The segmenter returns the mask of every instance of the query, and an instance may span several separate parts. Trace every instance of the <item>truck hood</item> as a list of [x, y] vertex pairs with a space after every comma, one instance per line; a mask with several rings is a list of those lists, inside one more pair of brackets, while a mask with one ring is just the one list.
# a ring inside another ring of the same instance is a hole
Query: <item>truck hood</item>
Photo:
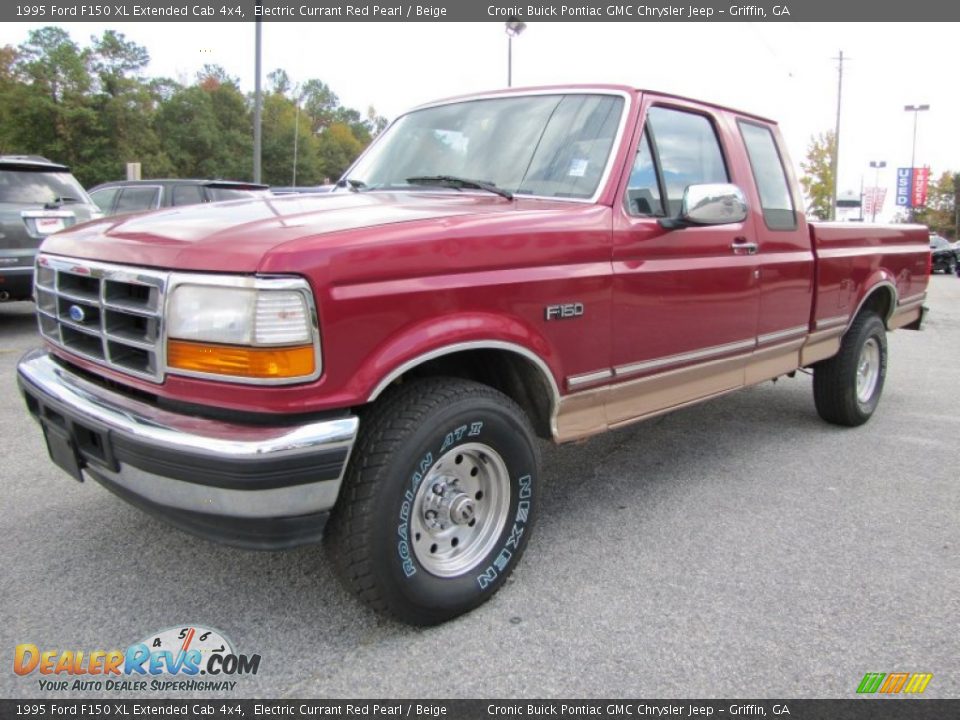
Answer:
[[319, 195], [300, 195], [249, 199], [176, 208], [91, 222], [50, 236], [41, 247], [44, 252], [86, 259], [170, 269], [253, 273], [270, 250], [292, 241], [345, 231], [401, 223], [437, 220], [458, 216], [510, 212], [516, 210], [518, 204], [496, 196], [451, 192], [416, 191], [399, 193], [376, 192], [362, 193], [343, 192]]

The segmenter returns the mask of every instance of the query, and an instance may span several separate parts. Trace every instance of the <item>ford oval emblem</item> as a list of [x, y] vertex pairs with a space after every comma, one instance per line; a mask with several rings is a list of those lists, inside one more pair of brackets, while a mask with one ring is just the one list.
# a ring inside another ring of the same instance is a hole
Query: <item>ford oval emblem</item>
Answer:
[[83, 308], [77, 305], [71, 305], [68, 310], [70, 319], [77, 323], [81, 323], [85, 320], [86, 316]]

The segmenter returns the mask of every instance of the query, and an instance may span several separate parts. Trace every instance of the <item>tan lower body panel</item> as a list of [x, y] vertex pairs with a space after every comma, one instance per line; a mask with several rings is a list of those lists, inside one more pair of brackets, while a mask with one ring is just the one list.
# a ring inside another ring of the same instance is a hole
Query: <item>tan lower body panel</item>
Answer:
[[[789, 373], [801, 367], [801, 355], [806, 342], [803, 337], [792, 341], [758, 349], [750, 353], [707, 362], [569, 395], [561, 399], [555, 425], [555, 441], [560, 442], [573, 441], [657, 415]], [[842, 328], [835, 331], [837, 349]]]
[[840, 349], [841, 339], [846, 327], [838, 327], [812, 333], [806, 340], [800, 351], [800, 366], [805, 367], [822, 360], [832, 357], [838, 353]]
[[898, 308], [891, 317], [888, 323], [888, 330], [894, 330], [903, 327], [912, 323], [920, 318], [922, 310], [922, 303], [916, 303], [918, 304], [906, 305]]

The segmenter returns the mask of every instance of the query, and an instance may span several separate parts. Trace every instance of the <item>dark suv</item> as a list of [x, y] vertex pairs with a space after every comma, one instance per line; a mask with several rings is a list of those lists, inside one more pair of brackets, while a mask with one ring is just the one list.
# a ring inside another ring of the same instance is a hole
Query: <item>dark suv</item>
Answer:
[[930, 233], [930, 245], [932, 257], [931, 268], [931, 272], [942, 271], [949, 274], [956, 274], [958, 266], [960, 262], [960, 243], [952, 243], [945, 238], [935, 233]]
[[90, 196], [106, 215], [120, 215], [162, 208], [261, 196], [269, 192], [268, 186], [260, 184], [223, 180], [174, 179], [151, 179], [153, 180], [119, 181], [104, 183], [89, 190]]
[[65, 165], [58, 164], [39, 156], [7, 155], [0, 157], [0, 301], [29, 299], [32, 294], [33, 267], [38, 245], [48, 234], [103, 215]]

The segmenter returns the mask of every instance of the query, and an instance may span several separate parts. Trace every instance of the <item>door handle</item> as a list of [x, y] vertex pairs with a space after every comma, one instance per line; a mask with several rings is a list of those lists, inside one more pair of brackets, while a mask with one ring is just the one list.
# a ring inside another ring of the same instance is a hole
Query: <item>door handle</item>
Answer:
[[758, 253], [758, 244], [750, 241], [744, 237], [736, 237], [731, 245], [732, 251], [736, 254], [744, 254], [753, 255]]

